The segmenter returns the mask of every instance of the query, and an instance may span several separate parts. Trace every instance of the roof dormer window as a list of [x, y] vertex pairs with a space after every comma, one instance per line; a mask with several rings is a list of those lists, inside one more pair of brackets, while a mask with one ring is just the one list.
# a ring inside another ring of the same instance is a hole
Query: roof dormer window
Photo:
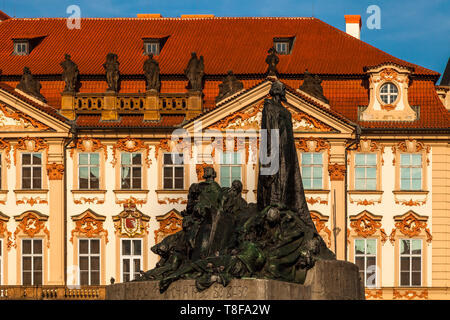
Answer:
[[291, 53], [293, 45], [294, 39], [293, 35], [292, 37], [278, 37], [274, 38], [274, 47], [278, 55], [287, 55]]
[[159, 40], [145, 40], [144, 43], [144, 54], [147, 55], [151, 53], [154, 55], [159, 55], [160, 51], [160, 44]]
[[17, 55], [28, 55], [29, 53], [29, 42], [25, 40], [19, 40], [21, 41], [16, 40], [18, 41], [14, 41], [14, 54]]

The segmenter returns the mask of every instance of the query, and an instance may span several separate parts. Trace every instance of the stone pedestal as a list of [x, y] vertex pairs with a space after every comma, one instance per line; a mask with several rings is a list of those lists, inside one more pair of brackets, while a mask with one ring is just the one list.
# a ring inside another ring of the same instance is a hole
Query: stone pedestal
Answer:
[[189, 93], [187, 104], [186, 120], [189, 120], [196, 117], [200, 114], [202, 113], [202, 92], [200, 91], [194, 91], [190, 90]]
[[319, 261], [308, 273], [304, 285], [273, 280], [259, 279], [233, 279], [230, 284], [226, 287], [216, 283], [206, 290], [198, 292], [195, 286], [195, 280], [180, 280], [171, 284], [167, 291], [162, 294], [159, 293], [159, 281], [128, 282], [111, 285], [106, 287], [106, 300], [113, 300], [325, 300], [364, 300], [364, 287], [359, 277], [359, 271], [355, 264], [343, 261]]
[[159, 105], [159, 95], [157, 91], [153, 89], [146, 91], [145, 109], [144, 112], [144, 120], [159, 120], [160, 118]]
[[108, 91], [104, 94], [104, 99], [103, 106], [101, 114], [101, 120], [118, 120], [118, 114], [116, 105], [117, 103], [117, 96], [116, 92]]
[[70, 120], [74, 120], [75, 118], [75, 105], [74, 107], [75, 102], [75, 98], [73, 94], [62, 93], [61, 98], [61, 107], [60, 114], [64, 116]]

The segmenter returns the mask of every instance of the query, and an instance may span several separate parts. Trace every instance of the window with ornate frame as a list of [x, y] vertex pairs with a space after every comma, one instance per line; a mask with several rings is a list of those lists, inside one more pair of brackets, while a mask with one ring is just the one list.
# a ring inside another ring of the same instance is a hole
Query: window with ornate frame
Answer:
[[432, 240], [432, 236], [427, 224], [428, 217], [419, 215], [411, 210], [404, 214], [394, 217], [395, 226], [392, 230], [389, 239], [394, 246], [395, 262], [395, 273], [394, 286], [427, 286], [428, 282], [427, 276], [428, 264], [427, 266], [428, 256], [428, 245]]
[[394, 193], [408, 192], [413, 193], [427, 192], [427, 178], [428, 180], [427, 168], [429, 164], [428, 154], [430, 153], [431, 147], [427, 146], [422, 142], [412, 139], [408, 139], [398, 143], [392, 147], [392, 152], [394, 157], [393, 164], [395, 167], [395, 186]]
[[[87, 279], [88, 285], [95, 285], [98, 278], [98, 284], [103, 286], [106, 282], [105, 268], [106, 264], [105, 259], [106, 246], [108, 242], [108, 231], [102, 227], [106, 217], [93, 212], [90, 208], [80, 214], [70, 218], [75, 225], [70, 233], [70, 241], [73, 246], [73, 256], [72, 264], [78, 267], [79, 273], [74, 280], [78, 282], [72, 284], [86, 285], [86, 275], [88, 275]], [[88, 247], [81, 248], [81, 245], [86, 246], [86, 242], [81, 243], [81, 240], [88, 240]], [[83, 280], [80, 274], [84, 271]], [[82, 261], [79, 257], [83, 257]], [[91, 243], [93, 247], [91, 249]]]
[[185, 171], [184, 165], [184, 161], [183, 154], [177, 153], [164, 153], [163, 156], [163, 178], [162, 176], [163, 181], [162, 186], [163, 184], [163, 189], [170, 190], [184, 190], [184, 174], [185, 176], [184, 169]]
[[[349, 260], [353, 259], [353, 262], [358, 265], [363, 279], [365, 279], [365, 285], [368, 287], [380, 287], [381, 277], [382, 253], [382, 247], [386, 242], [388, 238], [384, 229], [381, 223], [383, 216], [375, 215], [366, 210], [364, 210], [358, 214], [349, 217], [350, 223], [348, 230], [349, 253]], [[368, 264], [371, 268], [366, 268]]]
[[231, 185], [234, 180], [238, 180], [242, 182], [242, 157], [241, 152], [220, 152], [220, 164], [219, 179], [221, 187], [231, 187]]
[[133, 280], [139, 275], [141, 270], [143, 269], [142, 264], [143, 260], [142, 249], [143, 248], [142, 239], [136, 238], [122, 238], [120, 243], [121, 249], [121, 281], [125, 282]]
[[143, 168], [142, 153], [138, 152], [121, 152], [121, 189], [123, 190], [136, 189], [141, 190], [142, 186]]
[[399, 274], [400, 282], [400, 286], [421, 286], [422, 282], [422, 239], [399, 239], [400, 247], [400, 252], [399, 256], [400, 260], [400, 276]]
[[301, 152], [301, 159], [300, 163], [302, 180], [304, 189], [308, 190], [319, 189], [323, 189], [323, 178], [324, 174], [323, 169], [323, 153], [319, 152]]
[[377, 190], [377, 153], [355, 153], [355, 190]]
[[359, 269], [361, 279], [363, 279], [366, 287], [376, 287], [377, 283], [377, 239], [371, 238], [355, 238], [354, 241], [354, 260]]
[[34, 152], [30, 153], [26, 152], [21, 153], [22, 161], [22, 173], [21, 177], [22, 185], [22, 189], [42, 189], [43, 171], [43, 164], [42, 153], [38, 152]]
[[98, 152], [94, 152], [88, 153], [83, 152], [78, 154], [78, 186], [79, 190], [98, 190], [100, 187], [100, 155]]
[[399, 98], [399, 90], [397, 86], [394, 83], [390, 82], [386, 82], [380, 86], [379, 93], [378, 92], [381, 101], [385, 104], [394, 104]]
[[101, 264], [100, 266], [101, 254], [100, 252], [101, 248], [100, 239], [96, 238], [79, 238], [78, 249], [78, 253], [79, 257], [78, 261], [79, 271], [79, 284], [83, 286], [96, 285], [100, 285], [100, 280]]
[[43, 253], [43, 240], [35, 238], [23, 238], [22, 241], [22, 282], [21, 280], [22, 285], [43, 285], [43, 264], [44, 260]]

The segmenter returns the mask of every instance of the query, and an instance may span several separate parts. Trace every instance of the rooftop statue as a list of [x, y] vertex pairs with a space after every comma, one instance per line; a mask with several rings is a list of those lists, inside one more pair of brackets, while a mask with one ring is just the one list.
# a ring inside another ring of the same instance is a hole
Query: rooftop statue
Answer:
[[119, 72], [119, 65], [118, 58], [117, 54], [112, 53], [108, 53], [106, 58], [106, 62], [103, 65], [104, 68], [106, 73], [106, 79], [108, 86], [107, 91], [112, 92], [118, 92], [119, 80], [120, 75]]
[[278, 72], [277, 69], [277, 65], [279, 62], [279, 57], [277, 56], [275, 48], [271, 47], [268, 51], [268, 54], [265, 61], [268, 65], [267, 74], [269, 76], [277, 76]]
[[79, 74], [79, 71], [77, 65], [71, 60], [71, 56], [69, 54], [65, 54], [65, 60], [62, 62], [60, 64], [63, 69], [62, 78], [65, 83], [65, 87], [63, 91], [63, 93], [73, 93], [75, 92]]
[[318, 75], [313, 76], [312, 74], [307, 71], [309, 70], [305, 70], [304, 78], [304, 82], [303, 83], [299, 88], [301, 90], [307, 93], [328, 104], [329, 100], [324, 96], [323, 89], [322, 84], [321, 86], [322, 81]]
[[193, 91], [202, 92], [204, 70], [204, 66], [203, 55], [198, 58], [195, 52], [191, 52], [191, 57], [185, 70], [185, 74], [189, 81], [187, 87], [189, 89]]
[[153, 55], [154, 54], [150, 53], [148, 54], [148, 58], [144, 63], [143, 68], [146, 79], [146, 89], [149, 90], [156, 90], [158, 93], [160, 90], [161, 83], [160, 80], [160, 70], [159, 63], [155, 60], [153, 59]]
[[46, 102], [46, 100], [44, 96], [40, 93], [42, 86], [38, 80], [34, 79], [33, 75], [32, 75], [30, 70], [28, 67], [24, 67], [23, 72], [23, 74], [19, 83], [16, 88], [44, 102]]
[[215, 100], [217, 102], [236, 93], [243, 89], [243, 83], [236, 78], [236, 77], [231, 70], [229, 70], [227, 75], [223, 80], [221, 84], [219, 84], [219, 93]]
[[[212, 167], [205, 167], [204, 172], [204, 181], [192, 184], [189, 189], [187, 207], [181, 213], [183, 220], [182, 230], [167, 237], [150, 250], [162, 257], [154, 269], [144, 272], [135, 281], [160, 280], [160, 292], [164, 292], [177, 279], [195, 279], [197, 290], [204, 290], [216, 282], [226, 286], [234, 278], [249, 277], [271, 279], [304, 284], [308, 269], [312, 268], [318, 259], [335, 259], [334, 255], [327, 247], [314, 226], [305, 199], [294, 142], [291, 117], [289, 111], [282, 105], [282, 101], [286, 101], [283, 84], [275, 80], [270, 91], [271, 99], [266, 99], [263, 110], [262, 129], [279, 130], [279, 143], [272, 143], [268, 149], [279, 154], [277, 161], [279, 170], [263, 176], [264, 166], [260, 164], [257, 204], [247, 203], [242, 197], [242, 183], [237, 180], [233, 181], [230, 187], [222, 187], [214, 181], [216, 174]], [[267, 137], [261, 136], [261, 145]]]

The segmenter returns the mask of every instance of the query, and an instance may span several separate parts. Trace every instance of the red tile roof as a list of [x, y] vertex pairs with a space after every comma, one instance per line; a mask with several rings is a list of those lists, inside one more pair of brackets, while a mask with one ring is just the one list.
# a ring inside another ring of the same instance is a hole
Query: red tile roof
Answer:
[[133, 128], [137, 127], [146, 128], [172, 128], [179, 125], [184, 121], [185, 117], [182, 115], [163, 115], [159, 121], [144, 121], [143, 115], [124, 115], [120, 116], [119, 120], [115, 121], [102, 121], [100, 115], [78, 115], [76, 122], [77, 126], [81, 128], [91, 127], [106, 128]]
[[[34, 75], [38, 75], [42, 86], [41, 92], [46, 98], [50, 106], [59, 108], [64, 84], [60, 77], [62, 70], [59, 64], [64, 58], [64, 53], [69, 53], [78, 65], [82, 77], [80, 93], [104, 93], [107, 86], [104, 76], [103, 64], [109, 51], [118, 54], [121, 74], [121, 93], [136, 93], [146, 91], [142, 67], [145, 58], [143, 54], [143, 38], [169, 36], [160, 54], [155, 58], [159, 61], [162, 75], [161, 93], [185, 93], [187, 82], [183, 73], [192, 51], [204, 56], [206, 78], [203, 97], [205, 112], [214, 108], [221, 76], [232, 70], [242, 81], [246, 90], [265, 80], [267, 50], [273, 43], [273, 38], [289, 35], [297, 37], [291, 54], [279, 56], [278, 70], [281, 74], [279, 79], [295, 90], [302, 84], [301, 76], [307, 68], [310, 73], [322, 75], [324, 94], [329, 100], [332, 112], [357, 123], [358, 106], [368, 106], [369, 89], [364, 68], [391, 62], [411, 69], [414, 76], [408, 93], [411, 105], [420, 106], [420, 120], [412, 122], [359, 122], [365, 128], [450, 128], [450, 116], [436, 94], [434, 84], [440, 73], [398, 59], [315, 18], [151, 18], [87, 18], [81, 20], [81, 29], [68, 30], [65, 18], [40, 18], [35, 19], [9, 19], [0, 23], [0, 68], [7, 82], [2, 82], [10, 89], [16, 86], [24, 66], [28, 66]], [[77, 122], [82, 127], [168, 127], [178, 125], [184, 120], [184, 116], [163, 116], [160, 121], [154, 122], [143, 121], [142, 115], [124, 115], [117, 122], [101, 121], [99, 115], [80, 115]], [[11, 54], [13, 50], [13, 39], [25, 35], [46, 35], [28, 56], [16, 56]], [[47, 107], [49, 112], [58, 114], [54, 108]]]
[[[182, 74], [193, 51], [204, 56], [206, 74], [224, 74], [231, 69], [236, 74], [264, 74], [267, 68], [265, 61], [268, 48], [273, 45], [273, 38], [281, 34], [295, 35], [296, 39], [291, 54], [279, 56], [278, 72], [286, 74], [302, 74], [307, 68], [311, 73], [322, 74], [363, 74], [365, 66], [378, 64], [388, 61], [415, 68], [415, 73], [438, 76], [438, 73], [396, 58], [315, 18], [223, 18], [151, 18], [89, 18], [81, 19], [81, 29], [68, 29], [64, 18], [8, 19], [0, 24], [0, 67], [5, 75], [21, 74], [24, 66], [28, 66], [34, 74], [60, 74], [62, 70], [59, 64], [63, 59], [65, 53], [69, 53], [78, 65], [81, 74], [104, 74], [103, 64], [107, 53], [112, 52], [118, 54], [121, 74], [142, 74], [142, 65], [145, 59], [143, 52], [143, 38], [149, 35], [170, 35], [158, 58], [162, 74]], [[13, 39], [24, 34], [35, 34], [48, 35], [26, 56], [13, 55]]]

